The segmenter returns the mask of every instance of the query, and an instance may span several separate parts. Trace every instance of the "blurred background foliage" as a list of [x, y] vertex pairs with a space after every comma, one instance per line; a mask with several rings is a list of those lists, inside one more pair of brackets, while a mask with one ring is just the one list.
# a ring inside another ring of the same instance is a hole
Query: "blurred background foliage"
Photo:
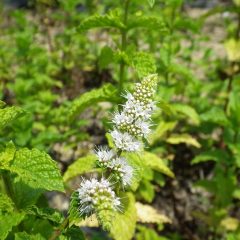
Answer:
[[[157, 98], [158, 110], [154, 116], [154, 131], [149, 138], [148, 157], [152, 162], [157, 157], [172, 170], [166, 174], [174, 178], [166, 178], [154, 167], [146, 170], [137, 191], [137, 201], [151, 204], [170, 220], [165, 221], [139, 223], [134, 237], [138, 240], [219, 239], [240, 240], [240, 190], [239, 186], [240, 150], [239, 136], [240, 118], [240, 39], [240, 4], [239, 0], [229, 1], [138, 0], [113, 1], [108, 0], [5, 0], [0, 5], [0, 99], [10, 105], [20, 106], [28, 113], [16, 120], [10, 128], [1, 133], [0, 143], [13, 139], [16, 146], [36, 147], [46, 151], [57, 161], [64, 175], [66, 186], [77, 186], [73, 178], [86, 171], [74, 165], [74, 174], [70, 165], [93, 150], [95, 145], [106, 143], [109, 139], [104, 134], [111, 125], [108, 119], [116, 108], [116, 104], [123, 100], [117, 95], [125, 89], [131, 90], [134, 83], [147, 74], [157, 72], [160, 78]], [[55, 195], [48, 196], [50, 204], [64, 211], [66, 199]], [[91, 239], [103, 239], [100, 232], [90, 231]]]

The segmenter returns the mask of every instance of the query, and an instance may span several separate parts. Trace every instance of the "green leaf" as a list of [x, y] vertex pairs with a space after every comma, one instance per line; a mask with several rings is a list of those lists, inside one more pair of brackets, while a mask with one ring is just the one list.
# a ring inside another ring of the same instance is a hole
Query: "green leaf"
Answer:
[[6, 194], [0, 193], [0, 215], [2, 210], [2, 212], [4, 211], [9, 212], [13, 212], [14, 208], [14, 204], [13, 202]]
[[138, 233], [136, 235], [136, 240], [169, 240], [166, 238], [164, 238], [158, 235], [158, 233], [154, 230], [150, 228], [150, 229], [144, 226], [140, 225], [138, 227], [139, 232], [138, 230]]
[[173, 104], [172, 107], [177, 113], [181, 113], [185, 115], [191, 119], [194, 124], [199, 125], [200, 123], [200, 119], [199, 115], [196, 111], [195, 109], [188, 105], [180, 104]]
[[4, 151], [0, 152], [0, 169], [8, 169], [8, 167], [11, 161], [13, 160], [15, 153], [16, 150], [14, 144], [11, 142], [6, 144], [6, 147]]
[[123, 212], [117, 212], [114, 217], [114, 221], [110, 230], [110, 233], [112, 237], [116, 240], [128, 240], [132, 239], [133, 235], [134, 235], [137, 218], [137, 214], [135, 204], [135, 200], [134, 196], [130, 193], [127, 193], [123, 198], [122, 196], [123, 204]]
[[102, 48], [99, 58], [99, 65], [100, 69], [102, 69], [106, 68], [109, 64], [113, 62], [113, 59], [114, 55], [113, 51], [110, 47], [106, 46]]
[[150, 74], [155, 73], [157, 68], [156, 65], [155, 59], [151, 54], [143, 52], [135, 52], [135, 53], [130, 56], [129, 56], [131, 60], [131, 64], [141, 78]]
[[127, 29], [129, 30], [135, 28], [145, 28], [150, 30], [154, 30], [154, 29], [158, 31], [158, 33], [164, 34], [168, 33], [168, 28], [167, 28], [165, 23], [162, 18], [149, 16], [134, 16], [128, 20]]
[[69, 166], [63, 177], [64, 181], [66, 182], [71, 179], [84, 173], [92, 171], [95, 168], [96, 164], [97, 157], [94, 155], [87, 155], [87, 156], [77, 159], [74, 163]]
[[200, 148], [201, 146], [199, 142], [191, 136], [188, 134], [172, 134], [166, 141], [171, 144], [178, 144], [183, 143], [191, 145], [197, 147], [195, 148]]
[[233, 38], [231, 38], [227, 40], [224, 45], [226, 50], [229, 61], [239, 61], [240, 59], [240, 41]]
[[155, 194], [154, 187], [151, 183], [150, 181], [144, 179], [143, 182], [142, 180], [138, 189], [138, 192], [143, 199], [149, 203], [151, 203], [154, 198]]
[[0, 239], [3, 240], [7, 237], [8, 233], [12, 230], [13, 227], [18, 225], [23, 219], [25, 215], [24, 213], [12, 212], [7, 214], [1, 215], [0, 216]]
[[79, 204], [78, 191], [77, 193], [76, 191], [72, 193], [71, 197], [70, 204], [68, 212], [69, 220], [69, 226], [76, 225], [82, 221], [83, 219], [80, 215], [79, 208]]
[[164, 162], [163, 160], [156, 155], [152, 153], [148, 152], [144, 151], [146, 152], [141, 153], [140, 157], [144, 163], [152, 169], [156, 171], [160, 172], [170, 177], [174, 177], [174, 174]]
[[73, 226], [71, 228], [67, 228], [64, 232], [59, 238], [59, 240], [84, 240], [87, 238], [85, 238], [83, 233], [81, 229], [79, 227]]
[[78, 30], [83, 31], [96, 28], [111, 28], [124, 29], [125, 27], [125, 25], [121, 22], [120, 17], [118, 11], [110, 11], [108, 14], [104, 15], [97, 15], [91, 16], [86, 19], [82, 22], [78, 28]]
[[201, 120], [206, 122], [210, 122], [218, 124], [222, 126], [228, 126], [229, 124], [229, 122], [224, 111], [221, 108], [217, 107], [212, 107], [210, 110], [200, 115]]
[[170, 104], [169, 104], [163, 100], [161, 99], [162, 100], [158, 100], [157, 103], [157, 107], [158, 107], [166, 114], [170, 116], [171, 115], [174, 113], [172, 108]]
[[26, 209], [30, 207], [36, 203], [40, 196], [44, 191], [43, 189], [35, 189], [31, 187], [23, 181], [13, 177], [13, 190], [15, 198], [15, 203], [18, 209]]
[[42, 151], [35, 149], [30, 150], [26, 148], [23, 148], [16, 151], [15, 156], [13, 162], [10, 167], [10, 171], [16, 173], [20, 178], [23, 181], [30, 186], [34, 188], [42, 188], [50, 191], [53, 190], [60, 191], [64, 192], [63, 182], [58, 168], [55, 163], [48, 154]]
[[28, 214], [31, 214], [41, 218], [42, 219], [46, 219], [50, 221], [58, 224], [62, 222], [63, 218], [62, 214], [56, 210], [51, 208], [39, 208], [36, 206], [32, 206], [32, 207], [26, 210], [27, 215]]
[[177, 123], [176, 121], [167, 122], [161, 121], [157, 126], [157, 127], [150, 135], [148, 139], [149, 144], [152, 145], [158, 141], [158, 140], [162, 139], [165, 134], [169, 131], [173, 130], [175, 127]]
[[12, 107], [8, 107], [1, 109], [0, 110], [0, 130], [1, 130], [8, 125], [14, 120], [18, 117], [24, 112], [21, 108], [13, 106]]
[[27, 232], [18, 232], [20, 233], [16, 233], [15, 236], [15, 240], [45, 240], [45, 238], [39, 234], [34, 235], [26, 233]]
[[239, 89], [236, 88], [232, 90], [229, 97], [229, 103], [228, 107], [230, 111], [231, 116], [231, 120], [233, 127], [235, 127], [237, 131], [240, 123], [240, 110], [239, 97], [240, 99]]
[[106, 133], [105, 135], [107, 139], [109, 147], [112, 148], [116, 147], [115, 146], [113, 140], [113, 139], [110, 133]]
[[216, 161], [216, 162], [222, 159], [222, 158], [226, 158], [227, 156], [226, 157], [226, 152], [221, 150], [214, 150], [210, 151], [207, 151], [202, 153], [198, 155], [193, 159], [191, 163], [194, 164], [195, 164], [208, 161]]
[[145, 165], [144, 164], [142, 160], [138, 154], [134, 153], [126, 153], [125, 155], [127, 159], [129, 164], [133, 167], [134, 171], [133, 177], [131, 185], [131, 188], [134, 192], [137, 189], [142, 178], [144, 173], [144, 168], [145, 170], [147, 166]]
[[94, 89], [81, 95], [81, 96], [73, 101], [68, 114], [70, 120], [73, 120], [74, 117], [79, 114], [88, 107], [95, 104], [99, 102], [108, 101], [112, 101], [116, 100], [116, 98], [117, 88], [110, 84], [105, 84], [105, 85], [98, 89]]

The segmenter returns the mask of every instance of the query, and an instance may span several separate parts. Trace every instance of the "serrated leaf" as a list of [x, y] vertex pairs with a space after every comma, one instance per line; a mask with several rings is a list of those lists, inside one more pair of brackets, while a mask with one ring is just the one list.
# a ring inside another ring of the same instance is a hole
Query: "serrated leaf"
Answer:
[[31, 214], [41, 218], [42, 219], [46, 219], [52, 222], [57, 223], [61, 223], [63, 219], [63, 217], [60, 212], [56, 211], [55, 209], [49, 208], [40, 208], [36, 206], [32, 206], [32, 207], [24, 211], [28, 214]]
[[224, 111], [221, 108], [217, 107], [212, 107], [210, 110], [200, 115], [201, 120], [203, 121], [210, 122], [218, 124], [222, 126], [228, 126], [229, 124], [229, 122]]
[[0, 110], [0, 130], [1, 130], [8, 125], [15, 119], [21, 115], [24, 111], [21, 108], [13, 106], [12, 107], [8, 107], [1, 109]]
[[72, 164], [69, 166], [63, 177], [64, 181], [66, 182], [71, 179], [84, 173], [92, 171], [96, 166], [96, 162], [97, 158], [96, 156], [92, 154], [93, 155], [88, 155], [84, 157], [82, 157], [78, 159]]
[[148, 152], [144, 151], [146, 152], [141, 153], [140, 157], [144, 163], [152, 169], [156, 171], [160, 172], [170, 177], [174, 177], [174, 174], [164, 162], [161, 158], [156, 155], [152, 153]]
[[131, 64], [133, 67], [137, 72], [140, 78], [156, 72], [156, 68], [157, 69], [155, 60], [151, 54], [143, 52], [136, 52], [130, 56], [129, 57], [131, 61]]
[[196, 111], [195, 109], [188, 105], [180, 104], [173, 104], [172, 107], [176, 112], [181, 113], [185, 115], [191, 119], [194, 124], [199, 125], [200, 123], [200, 119], [199, 115]]
[[123, 206], [123, 212], [118, 212], [116, 213], [114, 218], [114, 222], [110, 231], [111, 236], [116, 240], [128, 240], [132, 239], [133, 235], [134, 235], [137, 218], [137, 214], [135, 204], [135, 200], [134, 196], [130, 193], [128, 193], [122, 198]]
[[183, 143], [194, 146], [197, 148], [200, 148], [201, 146], [199, 142], [190, 135], [188, 134], [172, 134], [166, 141], [171, 144], [178, 144]]
[[117, 100], [116, 99], [117, 88], [110, 84], [105, 84], [105, 85], [98, 89], [94, 89], [81, 95], [81, 96], [77, 98], [73, 101], [68, 114], [70, 120], [74, 120], [72, 119], [77, 115], [78, 115], [86, 108], [99, 102], [112, 100], [111, 101]]
[[165, 34], [168, 33], [168, 29], [165, 23], [162, 18], [149, 16], [134, 16], [134, 17], [129, 19], [128, 21], [127, 28], [129, 30], [135, 28], [144, 28], [152, 30], [157, 29], [159, 33]]
[[121, 21], [120, 17], [117, 11], [110, 11], [108, 14], [104, 15], [97, 15], [91, 16], [86, 19], [82, 22], [78, 28], [80, 31], [84, 31], [96, 28], [111, 28], [124, 29], [125, 27], [125, 26]]
[[16, 149], [15, 148], [14, 144], [11, 142], [6, 144], [6, 147], [4, 151], [0, 152], [0, 169], [8, 169], [8, 166], [13, 159], [15, 154]]
[[71, 197], [70, 204], [68, 212], [69, 220], [69, 226], [71, 227], [73, 225], [78, 225], [83, 219], [80, 215], [79, 209], [79, 205], [78, 192], [77, 193], [76, 191], [72, 193]]
[[16, 233], [15, 236], [15, 240], [45, 240], [45, 238], [39, 234], [29, 234], [25, 232], [18, 232], [20, 233]]
[[158, 210], [154, 209], [152, 206], [143, 204], [137, 201], [135, 205], [137, 210], [138, 221], [142, 223], [155, 223], [160, 224], [167, 223], [171, 223], [171, 221], [168, 217], [163, 214], [159, 213]]
[[6, 194], [0, 193], [0, 214], [1, 216], [1, 211], [3, 212], [7, 211], [5, 212], [13, 212], [14, 208], [14, 204], [13, 202]]
[[13, 212], [11, 213], [0, 215], [0, 239], [2, 240], [6, 239], [6, 238], [8, 234], [12, 229], [13, 227], [18, 225], [23, 219], [25, 215], [24, 213]]
[[34, 188], [42, 188], [46, 190], [52, 191], [53, 190], [60, 191], [64, 192], [63, 182], [58, 168], [55, 163], [48, 154], [44, 152], [37, 149], [31, 149], [23, 148], [16, 151], [14, 159], [10, 167], [10, 171], [16, 173], [20, 179], [30, 186]]

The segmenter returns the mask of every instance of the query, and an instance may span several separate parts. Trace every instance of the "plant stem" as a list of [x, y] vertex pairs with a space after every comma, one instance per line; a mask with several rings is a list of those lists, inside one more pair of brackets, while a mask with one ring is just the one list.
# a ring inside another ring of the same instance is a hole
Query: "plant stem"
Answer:
[[68, 225], [69, 223], [69, 219], [67, 218], [69, 217], [65, 218], [61, 225], [60, 224], [59, 228], [54, 231], [52, 235], [49, 239], [50, 240], [54, 240], [58, 238], [58, 237], [62, 232]]
[[[120, 63], [119, 76], [119, 84], [118, 89], [121, 94], [123, 88], [125, 76], [125, 64], [123, 60], [122, 59]], [[126, 29], [122, 29], [121, 32], [121, 46], [120, 48], [123, 53], [126, 49], [127, 41], [127, 31]], [[127, 23], [129, 7], [130, 0], [125, 0], [124, 13], [123, 18], [123, 22], [125, 26]]]

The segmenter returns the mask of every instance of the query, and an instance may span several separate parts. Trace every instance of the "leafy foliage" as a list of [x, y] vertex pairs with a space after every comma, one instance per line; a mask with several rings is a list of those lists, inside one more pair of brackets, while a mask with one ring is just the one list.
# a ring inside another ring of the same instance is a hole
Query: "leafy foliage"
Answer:
[[106, 101], [107, 101], [114, 98], [116, 93], [116, 89], [110, 84], [107, 84], [105, 85], [99, 89], [95, 89], [91, 91], [85, 93], [78, 98], [74, 100], [69, 111], [68, 115], [70, 120], [72, 120], [76, 115], [81, 113], [84, 109], [99, 102]]
[[79, 30], [84, 31], [95, 28], [107, 28], [111, 27], [121, 29], [125, 28], [124, 24], [121, 22], [119, 14], [117, 11], [112, 11], [106, 15], [96, 15], [89, 17], [80, 24], [79, 29]]
[[88, 155], [86, 156], [78, 159], [68, 168], [63, 177], [64, 181], [68, 181], [70, 179], [82, 174], [92, 171], [96, 165], [96, 156], [94, 155]]
[[0, 130], [1, 130], [6, 126], [9, 124], [11, 124], [11, 122], [23, 113], [23, 110], [21, 108], [17, 107], [13, 107], [15, 106], [11, 107], [7, 107], [2, 109], [0, 109], [0, 114], [1, 118], [0, 123]]
[[[92, 231], [83, 227], [90, 239], [107, 239], [110, 235], [114, 239], [159, 240], [180, 239], [192, 236], [201, 239], [213, 238], [231, 240], [240, 240], [240, 229], [238, 208], [240, 196], [239, 186], [240, 148], [239, 142], [240, 108], [239, 68], [240, 30], [239, 26], [240, 0], [225, 1], [209, 9], [197, 18], [192, 16], [191, 1], [175, 0], [146, 0], [142, 1], [126, 0], [120, 3], [116, 1], [63, 1], [30, 1], [27, 9], [5, 8], [5, 3], [0, 3], [0, 34], [0, 136], [0, 239], [61, 239], [86, 239], [79, 226], [98, 227]], [[107, 177], [112, 173], [107, 167], [100, 170], [95, 156], [91, 154], [95, 145], [108, 143], [110, 149], [115, 147], [109, 131], [113, 126], [107, 117], [121, 109], [122, 99], [120, 94], [131, 91], [135, 82], [148, 75], [157, 72], [159, 79], [156, 101], [157, 107], [151, 125], [152, 132], [146, 140], [147, 151], [136, 153], [121, 153], [134, 173], [130, 185], [122, 187], [118, 179], [109, 179], [122, 203], [121, 213], [103, 210], [94, 215], [99, 224], [89, 224], [79, 214], [79, 196], [74, 190], [78, 185], [79, 175], [94, 176], [99, 173]], [[62, 198], [66, 199], [58, 205], [59, 210], [50, 208], [48, 203]], [[150, 205], [154, 200], [154, 206], [163, 206], [166, 217]], [[65, 215], [71, 193], [72, 193], [67, 219]], [[161, 233], [164, 228], [164, 224], [173, 224]], [[210, 29], [208, 17], [213, 18]], [[108, 231], [100, 233], [99, 227]], [[172, 223], [168, 216], [174, 217]], [[213, 36], [217, 31], [218, 37]]]

